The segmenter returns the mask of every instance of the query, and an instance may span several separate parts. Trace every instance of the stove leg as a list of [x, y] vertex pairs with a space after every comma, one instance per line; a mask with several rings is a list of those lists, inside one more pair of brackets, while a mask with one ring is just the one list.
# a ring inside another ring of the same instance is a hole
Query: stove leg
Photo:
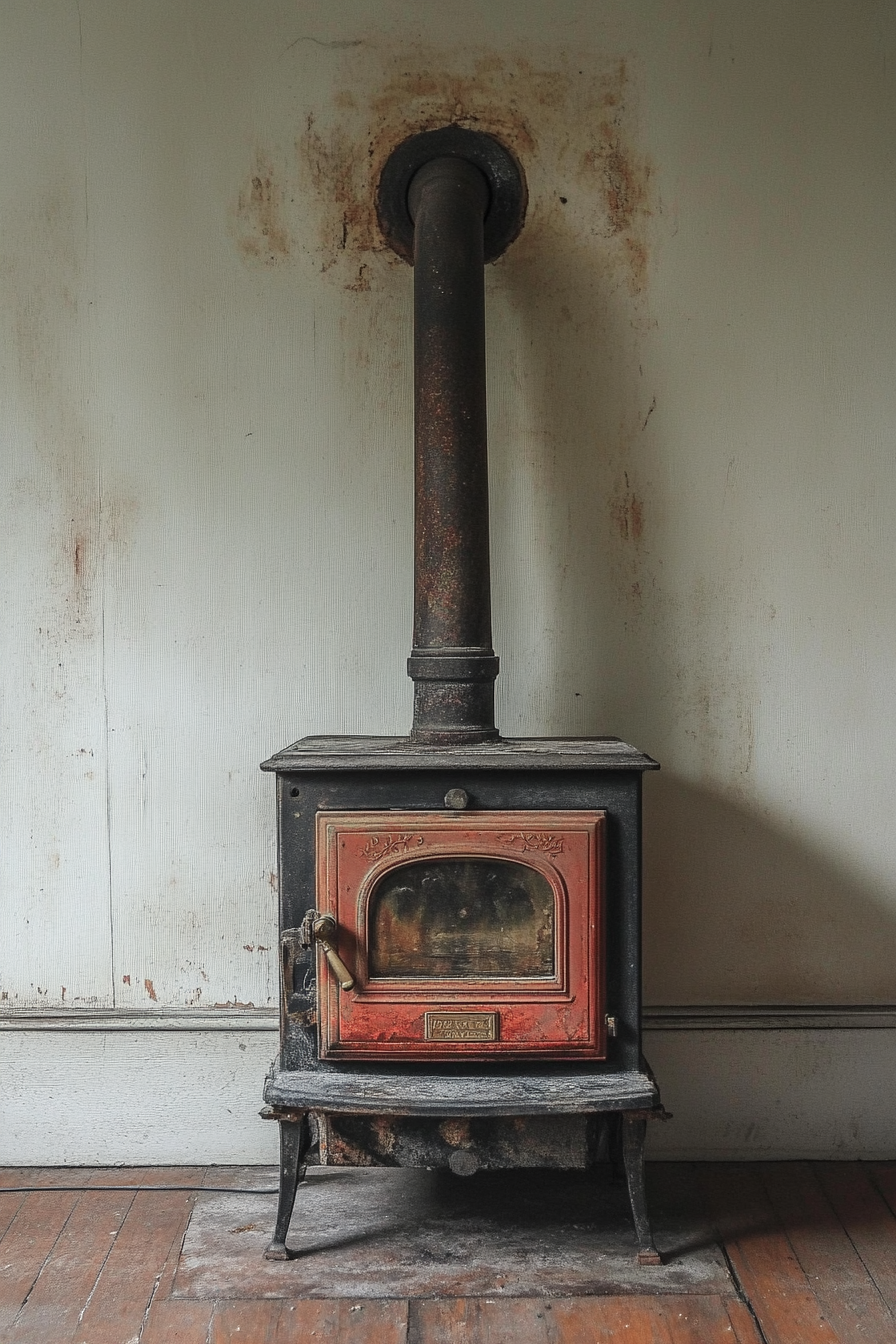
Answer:
[[307, 1113], [289, 1118], [279, 1118], [280, 1142], [280, 1168], [278, 1208], [274, 1236], [264, 1254], [265, 1259], [282, 1261], [293, 1258], [293, 1253], [286, 1248], [286, 1240], [294, 1205], [298, 1185], [306, 1174], [302, 1161], [309, 1147], [310, 1133]]
[[641, 1116], [625, 1113], [622, 1118], [622, 1151], [629, 1196], [638, 1244], [637, 1261], [639, 1265], [659, 1265], [663, 1262], [654, 1242], [648, 1216], [644, 1176], [644, 1145], [646, 1133], [646, 1120]]

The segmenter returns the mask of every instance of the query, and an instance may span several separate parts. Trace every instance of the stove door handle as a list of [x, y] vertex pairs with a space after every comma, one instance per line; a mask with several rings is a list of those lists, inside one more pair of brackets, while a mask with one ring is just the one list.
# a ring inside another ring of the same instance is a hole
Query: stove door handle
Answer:
[[335, 976], [341, 988], [346, 991], [351, 990], [355, 984], [354, 976], [339, 956], [332, 942], [337, 933], [337, 925], [332, 916], [323, 916], [313, 921], [311, 928], [314, 937], [324, 952], [328, 965]]

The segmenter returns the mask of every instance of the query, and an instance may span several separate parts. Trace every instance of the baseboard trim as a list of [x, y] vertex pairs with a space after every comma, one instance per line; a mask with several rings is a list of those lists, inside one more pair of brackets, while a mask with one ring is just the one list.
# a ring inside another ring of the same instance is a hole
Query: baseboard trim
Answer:
[[[258, 1118], [263, 1079], [278, 1048], [274, 1014], [222, 1010], [184, 1015], [95, 1012], [60, 1022], [60, 1013], [5, 1020], [0, 1036], [0, 1161], [5, 1165], [151, 1165], [276, 1162], [276, 1128]], [[649, 1127], [650, 1156], [672, 1160], [875, 1159], [896, 1157], [896, 1112], [892, 1106], [893, 1034], [883, 1030], [841, 1029], [885, 1021], [881, 1014], [812, 1011], [809, 1028], [785, 1029], [781, 1023], [806, 1022], [806, 1015], [704, 1013], [685, 1013], [686, 1029], [646, 1029], [645, 1049], [673, 1122]], [[774, 1030], [743, 1029], [743, 1022], [773, 1024]], [[664, 1014], [652, 1023], [682, 1022], [680, 1014]]]
[[779, 1031], [896, 1029], [896, 1005], [724, 1005], [720, 1006], [652, 1006], [643, 1008], [643, 1026], [646, 1031]]
[[[646, 1006], [643, 1015], [644, 1031], [759, 1031], [854, 1030], [896, 1029], [896, 1005], [758, 1005], [672, 1006]], [[9, 1010], [0, 1014], [0, 1031], [85, 1031], [278, 1032], [278, 1010], [229, 1007], [199, 1009], [161, 1008], [150, 1011], [133, 1011], [118, 1009], [49, 1009]]]

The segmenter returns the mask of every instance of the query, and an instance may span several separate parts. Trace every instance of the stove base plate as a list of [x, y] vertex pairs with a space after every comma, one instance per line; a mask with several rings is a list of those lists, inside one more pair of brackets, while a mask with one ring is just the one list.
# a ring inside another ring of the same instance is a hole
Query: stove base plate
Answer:
[[658, 1087], [649, 1072], [613, 1070], [592, 1073], [584, 1069], [529, 1072], [445, 1073], [354, 1066], [349, 1069], [290, 1070], [274, 1069], [265, 1083], [264, 1100], [271, 1107], [288, 1110], [334, 1112], [363, 1115], [473, 1116], [571, 1114], [611, 1111], [656, 1111], [661, 1109]]

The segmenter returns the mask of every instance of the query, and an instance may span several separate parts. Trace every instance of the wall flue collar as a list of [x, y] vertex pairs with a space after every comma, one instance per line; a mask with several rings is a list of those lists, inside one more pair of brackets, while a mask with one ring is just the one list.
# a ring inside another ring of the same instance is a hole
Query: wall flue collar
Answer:
[[434, 159], [448, 157], [461, 158], [478, 167], [488, 183], [489, 199], [484, 221], [483, 254], [486, 265], [500, 257], [521, 231], [525, 218], [528, 199], [526, 183], [521, 165], [509, 149], [491, 135], [455, 125], [418, 133], [401, 142], [391, 153], [382, 170], [377, 192], [376, 207], [381, 232], [391, 248], [406, 261], [414, 264], [414, 225], [408, 202], [410, 184], [419, 169]]

